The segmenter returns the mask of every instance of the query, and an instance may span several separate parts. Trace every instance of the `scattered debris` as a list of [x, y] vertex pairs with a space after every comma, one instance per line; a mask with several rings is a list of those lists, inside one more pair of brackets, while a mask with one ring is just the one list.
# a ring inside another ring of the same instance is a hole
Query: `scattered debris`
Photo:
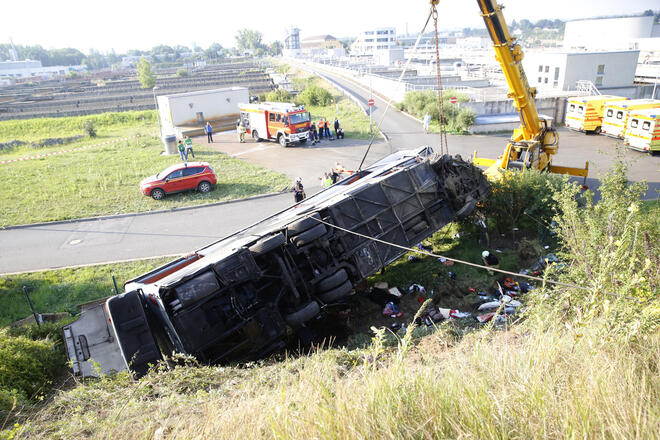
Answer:
[[399, 309], [397, 305], [392, 302], [388, 302], [382, 312], [383, 316], [388, 316], [392, 318], [399, 318], [403, 316], [403, 314]]

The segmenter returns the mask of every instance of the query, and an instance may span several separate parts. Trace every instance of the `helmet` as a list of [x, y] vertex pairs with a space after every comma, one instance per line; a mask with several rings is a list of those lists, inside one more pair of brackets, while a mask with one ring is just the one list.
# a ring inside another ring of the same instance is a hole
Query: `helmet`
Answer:
[[485, 250], [482, 253], [482, 258], [485, 258], [489, 256], [490, 255], [489, 251]]
[[302, 178], [301, 177], [297, 177], [295, 180], [297, 183], [302, 182]]

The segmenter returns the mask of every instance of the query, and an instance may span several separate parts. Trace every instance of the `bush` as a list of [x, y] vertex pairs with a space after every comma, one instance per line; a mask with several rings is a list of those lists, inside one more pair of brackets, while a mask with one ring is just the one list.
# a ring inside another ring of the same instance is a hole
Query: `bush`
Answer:
[[65, 358], [62, 352], [56, 352], [54, 342], [48, 339], [33, 340], [23, 336], [10, 336], [5, 328], [0, 333], [0, 413], [10, 411], [15, 397], [21, 405], [31, 399], [37, 398], [47, 392], [58, 369], [65, 365]]
[[272, 102], [291, 102], [291, 95], [285, 89], [281, 88], [276, 89], [269, 92], [265, 96], [265, 100]]
[[97, 135], [95, 127], [93, 121], [88, 119], [84, 121], [82, 125], [85, 132], [89, 137], [93, 138]]
[[564, 179], [559, 175], [547, 173], [541, 173], [535, 170], [527, 170], [523, 172], [506, 172], [499, 181], [491, 182], [493, 190], [484, 205], [484, 214], [489, 220], [489, 227], [493, 228], [497, 233], [510, 233], [514, 227], [524, 230], [534, 230], [541, 229], [540, 233], [548, 227], [557, 211], [557, 202], [552, 195], [562, 187]]
[[[468, 102], [469, 98], [467, 95], [459, 94], [452, 90], [444, 90], [442, 106], [445, 124], [445, 128], [453, 131], [466, 132], [474, 123], [476, 116], [470, 109], [464, 108], [457, 112], [456, 106], [450, 102], [452, 97], [457, 97], [459, 102]], [[430, 114], [432, 121], [439, 121], [438, 98], [436, 91], [432, 90], [425, 90], [421, 91], [410, 91], [404, 96], [404, 100], [396, 105], [399, 109], [407, 112], [419, 118], [423, 118], [427, 112]]]
[[458, 113], [455, 119], [455, 128], [457, 131], [466, 132], [468, 131], [470, 127], [474, 125], [476, 119], [476, 115], [471, 109], [467, 108], [462, 108]]
[[[558, 207], [562, 212], [554, 218], [557, 225], [556, 230], [563, 248], [561, 254], [566, 261], [572, 262], [565, 276], [573, 283], [594, 288], [594, 292], [615, 292], [622, 297], [657, 300], [660, 287], [660, 227], [656, 219], [658, 210], [648, 213], [641, 209], [641, 197], [647, 188], [645, 183], [627, 183], [627, 165], [619, 160], [605, 177], [601, 179], [601, 199], [595, 203], [590, 192], [580, 198], [580, 187], [576, 184], [567, 185], [557, 193]], [[660, 308], [655, 308], [656, 319], [660, 320]], [[601, 298], [597, 301], [600, 307], [606, 307]], [[653, 307], [644, 307], [649, 314]]]
[[181, 68], [176, 71], [176, 76], [179, 77], [186, 77], [189, 75], [188, 70], [184, 68]]
[[321, 87], [314, 85], [308, 85], [296, 98], [297, 103], [306, 105], [307, 106], [326, 106], [331, 104], [332, 100], [332, 95], [325, 89]]

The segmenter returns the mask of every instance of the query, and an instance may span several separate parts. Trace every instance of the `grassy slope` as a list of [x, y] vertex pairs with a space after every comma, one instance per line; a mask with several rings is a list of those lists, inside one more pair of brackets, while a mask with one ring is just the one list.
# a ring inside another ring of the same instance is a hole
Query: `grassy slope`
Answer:
[[375, 345], [365, 350], [330, 350], [297, 359], [247, 368], [223, 367], [182, 368], [150, 375], [138, 383], [131, 383], [125, 375], [99, 381], [64, 392], [19, 430], [19, 438], [47, 437], [57, 439], [102, 438], [144, 439], [161, 430], [167, 438], [272, 438], [289, 439], [312, 438], [333, 439], [422, 438], [657, 438], [660, 409], [658, 402], [660, 336], [656, 334], [635, 344], [624, 344], [602, 337], [608, 330], [595, 323], [592, 327], [572, 330], [558, 326], [542, 330], [534, 325], [504, 333], [481, 330], [458, 341], [446, 328], [420, 340], [415, 346], [392, 350]]
[[78, 314], [77, 305], [89, 301], [114, 294], [112, 275], [115, 275], [119, 289], [123, 292], [123, 282], [148, 271], [170, 260], [171, 259], [148, 259], [132, 262], [67, 269], [63, 269], [0, 277], [0, 327], [8, 325], [16, 320], [29, 316], [31, 312], [23, 291], [23, 286], [26, 286], [36, 309], [39, 313], [68, 312], [72, 314]]
[[[295, 78], [300, 81], [299, 87], [305, 81], [319, 86], [329, 91], [332, 95], [335, 103], [328, 106], [308, 106], [306, 107], [310, 112], [313, 122], [317, 123], [320, 118], [325, 118], [332, 124], [336, 116], [338, 118], [347, 138], [370, 139], [369, 128], [369, 117], [362, 112], [359, 107], [352, 102], [349, 98], [342, 95], [334, 86], [318, 77], [304, 71], [296, 70], [295, 74]], [[374, 121], [373, 128], [377, 134], [376, 122]], [[330, 127], [332, 131], [334, 137], [334, 128]]]
[[12, 140], [35, 141], [47, 138], [55, 138], [66, 137], [85, 134], [82, 128], [84, 121], [92, 121], [99, 133], [104, 133], [110, 130], [115, 130], [144, 125], [155, 127], [156, 117], [156, 111], [131, 111], [127, 112], [111, 112], [93, 115], [74, 117], [52, 118], [38, 118], [19, 120], [0, 121], [0, 144]]
[[[257, 194], [279, 191], [288, 185], [288, 180], [283, 175], [260, 168], [210, 149], [205, 144], [195, 145], [196, 160], [208, 161], [214, 168], [218, 177], [218, 183], [215, 190], [207, 194], [191, 192], [169, 196], [161, 202], [157, 202], [141, 194], [138, 187], [140, 180], [178, 162], [178, 156], [161, 156], [162, 146], [155, 133], [154, 123], [134, 124], [127, 129], [122, 123], [119, 127], [105, 130], [97, 139], [68, 145], [66, 149], [89, 145], [122, 136], [138, 134], [142, 137], [88, 149], [45, 158], [0, 165], [0, 179], [3, 183], [3, 190], [0, 194], [0, 204], [4, 207], [0, 220], [0, 226], [68, 219], [119, 213], [138, 212], [194, 205], [239, 198]], [[27, 152], [24, 148], [0, 155], [0, 159], [22, 156]], [[39, 154], [62, 150], [61, 146], [38, 149]]]

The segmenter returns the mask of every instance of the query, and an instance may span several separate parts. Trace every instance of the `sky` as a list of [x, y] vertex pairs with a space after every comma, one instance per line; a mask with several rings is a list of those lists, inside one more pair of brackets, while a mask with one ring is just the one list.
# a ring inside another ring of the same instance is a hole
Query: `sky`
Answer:
[[[74, 47], [87, 54], [91, 48], [106, 52], [113, 49], [118, 53], [131, 49], [147, 50], [158, 44], [207, 47], [214, 41], [228, 48], [235, 45], [234, 35], [242, 27], [262, 31], [264, 43], [283, 39], [287, 28], [291, 26], [299, 27], [301, 37], [329, 34], [338, 38], [356, 36], [361, 30], [380, 26], [396, 28], [398, 33], [418, 34], [429, 12], [429, 0], [337, 0], [322, 2], [299, 0], [261, 1], [253, 0], [230, 1], [224, 0], [199, 0], [188, 2], [165, 0], [115, 0], [108, 2], [73, 0], [54, 1], [50, 0], [13, 1], [5, 0], [0, 7], [0, 14], [3, 18], [0, 28], [0, 43], [8, 43], [11, 36], [15, 44], [28, 45], [39, 44], [46, 48]], [[659, 0], [501, 0], [507, 21], [526, 19], [533, 21], [558, 18], [563, 20], [636, 13], [649, 9], [660, 10]], [[482, 28], [483, 24], [475, 0], [441, 0], [439, 6], [439, 27], [441, 31], [467, 27]]]

